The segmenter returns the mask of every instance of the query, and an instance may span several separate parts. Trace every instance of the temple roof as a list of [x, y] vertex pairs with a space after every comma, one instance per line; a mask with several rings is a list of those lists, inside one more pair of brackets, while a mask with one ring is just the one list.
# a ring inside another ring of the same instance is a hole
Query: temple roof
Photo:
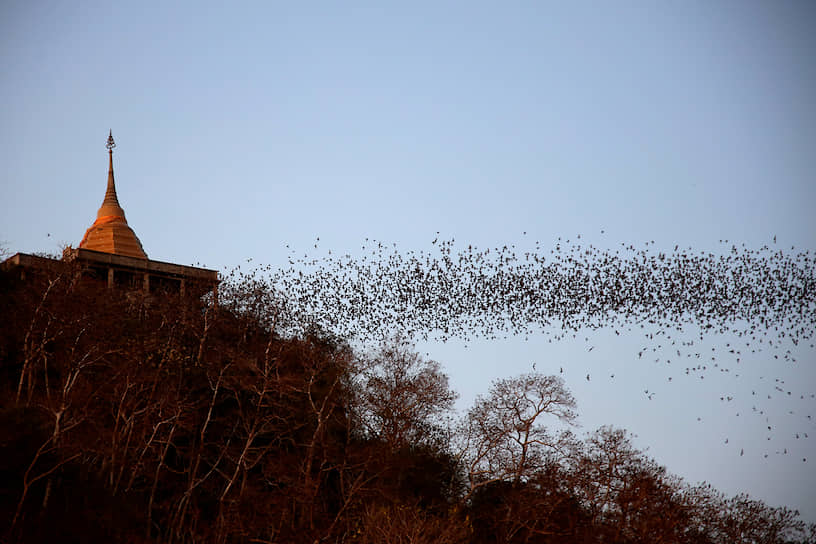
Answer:
[[144, 259], [148, 259], [138, 238], [128, 224], [123, 210], [119, 203], [115, 186], [112, 156], [115, 145], [111, 132], [106, 146], [109, 151], [109, 167], [107, 185], [105, 196], [101, 206], [98, 211], [96, 220], [86, 232], [78, 248]]

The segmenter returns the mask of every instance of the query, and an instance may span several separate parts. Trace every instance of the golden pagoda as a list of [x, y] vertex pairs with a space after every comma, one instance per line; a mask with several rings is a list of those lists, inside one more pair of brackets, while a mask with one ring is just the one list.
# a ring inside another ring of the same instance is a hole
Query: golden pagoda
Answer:
[[95, 221], [87, 230], [77, 249], [70, 246], [64, 249], [61, 261], [42, 256], [18, 253], [0, 263], [0, 270], [17, 270], [21, 279], [25, 279], [27, 271], [46, 271], [68, 263], [75, 263], [80, 265], [84, 279], [105, 283], [109, 288], [118, 287], [142, 290], [147, 293], [161, 292], [188, 293], [198, 296], [210, 292], [217, 301], [218, 271], [148, 259], [139, 239], [127, 223], [124, 211], [119, 203], [115, 186], [112, 155], [115, 144], [110, 130], [106, 147], [109, 153], [109, 166], [106, 192]]
[[106, 146], [109, 153], [109, 166], [106, 192], [102, 204], [97, 213], [97, 218], [85, 234], [78, 248], [144, 259], [148, 259], [140, 241], [128, 224], [124, 212], [119, 203], [115, 186], [112, 155], [116, 146], [110, 130]]

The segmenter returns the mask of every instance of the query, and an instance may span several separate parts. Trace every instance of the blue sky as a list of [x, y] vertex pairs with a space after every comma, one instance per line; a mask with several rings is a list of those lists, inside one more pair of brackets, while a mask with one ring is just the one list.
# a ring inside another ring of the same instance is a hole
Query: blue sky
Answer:
[[[365, 237], [396, 243], [403, 250], [429, 249], [435, 236], [481, 247], [554, 242], [560, 236], [607, 248], [655, 240], [655, 248], [689, 247], [717, 252], [720, 238], [757, 247], [778, 239], [780, 247], [816, 250], [816, 37], [816, 7], [807, 2], [754, 2], [486, 3], [472, 2], [348, 3], [179, 3], [9, 2], [0, 5], [0, 239], [9, 251], [58, 252], [61, 244], [77, 245], [103, 198], [107, 164], [104, 142], [111, 127], [118, 146], [114, 157], [120, 202], [150, 258], [225, 270], [246, 261], [283, 266], [290, 247], [317, 257], [328, 251], [357, 254]], [[495, 378], [527, 371], [535, 360], [538, 370], [567, 369], [566, 380], [578, 398], [584, 431], [608, 423], [628, 428], [657, 460], [691, 481], [706, 480], [728, 492], [747, 491], [772, 503], [797, 507], [816, 522], [816, 427], [801, 414], [816, 412], [813, 399], [797, 406], [767, 402], [778, 432], [767, 442], [761, 421], [748, 419], [751, 392], [780, 377], [810, 392], [816, 384], [816, 351], [800, 346], [797, 365], [782, 365], [763, 352], [745, 361], [741, 379], [711, 377], [707, 382], [690, 380], [669, 369], [637, 359], [641, 338], [601, 330], [592, 336], [593, 352], [584, 341], [548, 343], [546, 337], [421, 346], [444, 365], [465, 406]], [[718, 397], [732, 391], [740, 407], [723, 406]], [[803, 429], [813, 435], [809, 441], [790, 438]], [[659, 393], [649, 402], [644, 389]], [[712, 346], [729, 340], [711, 337]]]

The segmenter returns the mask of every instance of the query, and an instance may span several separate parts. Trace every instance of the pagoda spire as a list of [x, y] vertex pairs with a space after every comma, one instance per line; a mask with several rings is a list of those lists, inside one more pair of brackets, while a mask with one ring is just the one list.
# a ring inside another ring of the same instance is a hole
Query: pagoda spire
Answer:
[[124, 218], [125, 214], [119, 203], [116, 191], [112, 155], [113, 157], [113, 150], [116, 146], [115, 142], [112, 136], [112, 130], [109, 130], [109, 135], [106, 146], [109, 152], [109, 167], [106, 192], [102, 205], [98, 211], [97, 218], [108, 216], [116, 216]]
[[113, 138], [111, 129], [106, 146], [109, 153], [109, 167], [106, 192], [103, 202], [98, 211], [96, 220], [88, 230], [80, 243], [79, 248], [145, 259], [148, 259], [138, 238], [128, 224], [123, 210], [118, 201], [115, 185], [112, 154], [116, 145]]

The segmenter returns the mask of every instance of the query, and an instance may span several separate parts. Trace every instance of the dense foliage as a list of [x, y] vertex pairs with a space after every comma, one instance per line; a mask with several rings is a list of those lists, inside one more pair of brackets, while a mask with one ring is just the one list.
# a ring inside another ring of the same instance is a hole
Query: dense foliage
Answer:
[[815, 533], [790, 509], [770, 507], [746, 496], [728, 498], [706, 486], [689, 486], [634, 448], [626, 431], [604, 427], [581, 440], [569, 430], [576, 413], [575, 402], [561, 378], [533, 373], [496, 382], [457, 423], [450, 412], [455, 397], [439, 365], [418, 355], [401, 338], [393, 338], [371, 353], [356, 353], [342, 340], [316, 329], [293, 336], [270, 291], [252, 279], [222, 285], [220, 301], [107, 289], [85, 279], [69, 265], [55, 265], [53, 269], [25, 277], [5, 272], [0, 282], [0, 537], [12, 542], [349, 542], [474, 543], [641, 542], [711, 543], [730, 542], [807, 542]]

